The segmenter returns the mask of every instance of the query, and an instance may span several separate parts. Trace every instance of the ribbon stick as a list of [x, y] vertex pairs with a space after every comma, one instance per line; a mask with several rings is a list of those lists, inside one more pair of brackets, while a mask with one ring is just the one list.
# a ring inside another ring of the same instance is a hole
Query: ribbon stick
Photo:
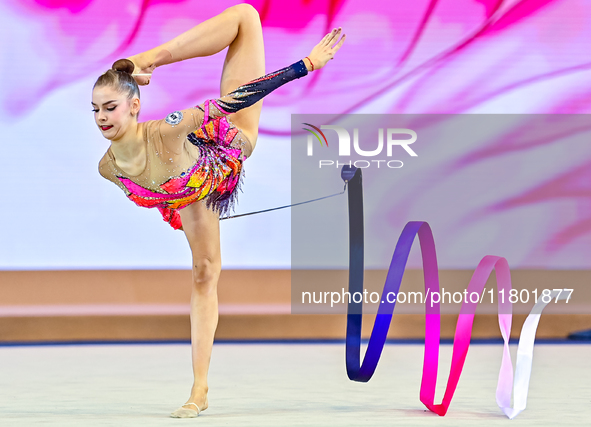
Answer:
[[[356, 303], [352, 298], [347, 306], [346, 365], [348, 377], [354, 381], [367, 382], [372, 377], [384, 347], [396, 302], [389, 302], [387, 295], [398, 294], [411, 247], [417, 235], [420, 243], [424, 273], [426, 314], [424, 362], [420, 393], [420, 400], [427, 408], [441, 416], [446, 414], [458, 383], [469, 348], [475, 311], [488, 278], [495, 269], [497, 281], [498, 318], [504, 347], [496, 394], [497, 404], [511, 420], [525, 408], [532, 364], [535, 335], [541, 312], [547, 304], [543, 299], [557, 297], [556, 301], [567, 298], [567, 292], [556, 290], [545, 296], [540, 297], [524, 323], [518, 348], [515, 381], [509, 349], [509, 343], [512, 319], [512, 305], [509, 298], [512, 287], [509, 267], [506, 258], [488, 255], [483, 258], [476, 268], [467, 288], [467, 295], [477, 294], [479, 298], [473, 303], [471, 297], [462, 303], [454, 337], [451, 368], [444, 396], [441, 404], [434, 403], [439, 357], [440, 335], [440, 299], [437, 260], [433, 235], [428, 223], [420, 221], [410, 221], [404, 228], [396, 245], [386, 278], [375, 322], [362, 363], [360, 357], [362, 314], [363, 299]], [[361, 170], [345, 166], [341, 175], [348, 184], [349, 212], [349, 293], [363, 292], [364, 253], [363, 230], [363, 206]], [[511, 392], [514, 386], [515, 407], [511, 409]]]

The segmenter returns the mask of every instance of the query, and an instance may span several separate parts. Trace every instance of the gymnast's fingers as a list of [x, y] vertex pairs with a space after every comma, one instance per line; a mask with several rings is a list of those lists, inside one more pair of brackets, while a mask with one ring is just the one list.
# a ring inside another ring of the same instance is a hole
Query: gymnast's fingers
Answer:
[[340, 40], [333, 48], [333, 55], [337, 53], [338, 51], [342, 46], [343, 45], [346, 38], [346, 34], [343, 34], [343, 35]]
[[324, 37], [321, 43], [323, 46], [327, 46], [330, 45], [330, 41], [331, 41], [336, 29], [334, 29]]
[[332, 31], [331, 35], [328, 40], [328, 46], [331, 46], [334, 42], [339, 36], [342, 30], [340, 26], [338, 29]]

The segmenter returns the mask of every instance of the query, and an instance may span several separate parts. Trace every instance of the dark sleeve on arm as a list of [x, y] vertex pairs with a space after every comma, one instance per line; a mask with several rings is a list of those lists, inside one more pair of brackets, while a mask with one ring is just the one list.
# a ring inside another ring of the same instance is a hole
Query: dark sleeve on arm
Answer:
[[239, 87], [235, 90], [220, 98], [209, 100], [199, 106], [209, 118], [231, 114], [248, 107], [254, 104], [281, 86], [293, 80], [307, 75], [308, 71], [303, 60], [301, 60], [289, 66], [254, 80]]

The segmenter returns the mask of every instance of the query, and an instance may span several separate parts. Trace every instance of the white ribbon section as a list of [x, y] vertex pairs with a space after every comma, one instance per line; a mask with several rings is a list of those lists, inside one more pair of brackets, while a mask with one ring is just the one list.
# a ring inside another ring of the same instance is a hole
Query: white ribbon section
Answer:
[[[532, 366], [535, 337], [541, 314], [546, 305], [553, 301], [564, 300], [568, 300], [572, 293], [573, 289], [556, 289], [551, 291], [550, 295], [541, 295], [523, 324], [518, 345], [516, 367], [514, 381], [512, 377], [512, 364], [508, 346], [508, 337], [503, 332], [503, 337], [505, 341], [505, 345], [496, 394], [497, 403], [509, 419], [512, 419], [526, 408], [527, 398]], [[514, 403], [514, 407], [511, 409], [511, 388], [513, 388]], [[498, 320], [501, 322], [501, 313]], [[544, 303], [544, 299], [550, 300]]]

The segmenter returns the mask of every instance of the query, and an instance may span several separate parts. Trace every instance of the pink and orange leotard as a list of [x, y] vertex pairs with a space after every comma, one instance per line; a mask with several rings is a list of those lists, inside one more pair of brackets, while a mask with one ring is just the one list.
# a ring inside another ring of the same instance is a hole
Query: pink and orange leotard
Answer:
[[305, 76], [308, 72], [303, 61], [298, 61], [290, 66], [256, 79], [217, 99], [208, 100], [194, 108], [173, 112], [164, 119], [139, 123], [146, 146], [146, 167], [139, 175], [130, 175], [119, 169], [110, 147], [99, 163], [99, 174], [118, 185], [133, 202], [142, 207], [158, 208], [164, 219], [175, 229], [183, 227], [178, 210], [205, 198], [206, 206], [224, 216], [234, 208], [243, 177], [244, 147], [249, 142], [242, 132], [228, 120], [227, 116], [252, 105], [287, 82]]

